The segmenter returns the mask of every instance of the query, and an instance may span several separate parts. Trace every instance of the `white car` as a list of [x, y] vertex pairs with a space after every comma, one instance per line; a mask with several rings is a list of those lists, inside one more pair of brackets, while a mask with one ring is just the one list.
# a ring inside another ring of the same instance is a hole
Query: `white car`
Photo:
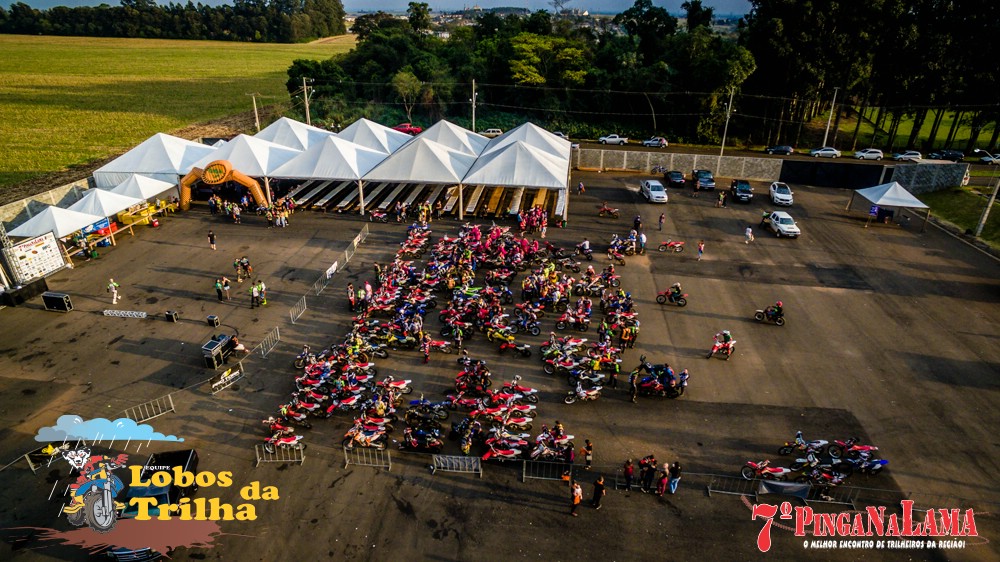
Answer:
[[882, 160], [884, 156], [883, 152], [881, 150], [873, 148], [869, 148], [861, 150], [855, 152], [854, 157], [860, 160]]
[[785, 236], [793, 238], [797, 237], [802, 233], [790, 215], [783, 211], [775, 211], [763, 217], [762, 221], [762, 225], [767, 227], [774, 231], [777, 237]]
[[481, 135], [488, 138], [493, 138], [503, 135], [503, 130], [496, 128], [490, 128], [482, 132]]
[[810, 150], [810, 155], [814, 157], [820, 157], [837, 158], [841, 156], [841, 151], [838, 150], [832, 147], [823, 147]]
[[640, 193], [649, 203], [668, 203], [668, 197], [665, 189], [661, 182], [657, 180], [643, 180], [640, 185]]
[[771, 202], [777, 205], [791, 206], [793, 203], [793, 193], [789, 187], [783, 182], [773, 182], [770, 186], [769, 191]]
[[917, 161], [922, 159], [922, 154], [917, 151], [906, 151], [902, 153], [897, 153], [892, 156], [895, 161]]

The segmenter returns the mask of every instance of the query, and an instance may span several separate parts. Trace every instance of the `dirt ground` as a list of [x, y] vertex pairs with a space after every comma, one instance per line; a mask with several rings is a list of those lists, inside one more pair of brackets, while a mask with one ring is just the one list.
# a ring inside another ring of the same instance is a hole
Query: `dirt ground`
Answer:
[[[202, 470], [231, 471], [238, 486], [256, 480], [279, 488], [280, 500], [259, 503], [256, 522], [224, 522], [214, 548], [179, 548], [172, 559], [409, 559], [442, 560], [542, 559], [633, 560], [643, 558], [825, 560], [996, 560], [998, 444], [998, 262], [933, 228], [873, 226], [843, 211], [850, 192], [794, 186], [796, 203], [789, 211], [804, 230], [800, 240], [779, 239], [756, 228], [768, 191], [759, 185], [753, 204], [715, 208], [711, 197], [671, 191], [667, 206], [647, 205], [636, 194], [639, 176], [581, 173], [588, 194], [571, 197], [568, 228], [549, 228], [549, 239], [565, 248], [588, 236], [600, 255], [612, 233], [627, 234], [632, 216], [641, 212], [652, 247], [667, 237], [687, 241], [686, 252], [632, 257], [621, 270], [624, 288], [637, 299], [642, 327], [638, 346], [625, 354], [625, 369], [633, 368], [641, 354], [692, 373], [688, 392], [678, 400], [642, 399], [633, 406], [623, 390], [608, 390], [598, 402], [564, 405], [565, 380], [543, 374], [537, 358], [502, 357], [479, 335], [469, 343], [472, 354], [488, 359], [497, 380], [520, 374], [542, 393], [536, 426], [560, 420], [580, 445], [585, 437], [595, 443], [595, 469], [578, 472], [588, 501], [596, 474], [612, 478], [621, 461], [654, 453], [661, 462], [679, 460], [686, 470], [677, 495], [660, 497], [610, 488], [602, 510], [581, 506], [580, 517], [570, 518], [566, 483], [534, 479], [521, 483], [521, 465], [486, 463], [483, 476], [429, 472], [425, 455], [393, 454], [391, 470], [344, 465], [339, 443], [350, 421], [343, 414], [302, 432], [308, 444], [304, 466], [254, 464], [253, 446], [265, 436], [260, 422], [293, 391], [291, 360], [305, 342], [318, 349], [347, 332], [344, 285], [372, 278], [372, 262], [388, 260], [405, 234], [403, 226], [365, 223], [358, 217], [296, 212], [288, 229], [267, 230], [260, 217], [244, 217], [244, 225], [230, 225], [201, 206], [120, 240], [118, 247], [49, 278], [49, 289], [70, 294], [76, 310], [66, 315], [42, 310], [40, 301], [0, 311], [0, 413], [3, 463], [33, 448], [33, 434], [63, 414], [115, 417], [124, 409], [171, 392], [177, 411], [151, 421], [157, 431], [181, 436], [200, 453]], [[741, 496], [705, 492], [713, 474], [736, 476], [746, 460], [781, 459], [775, 449], [800, 429], [811, 439], [864, 438], [891, 462], [879, 478], [851, 477], [851, 486], [896, 490], [937, 507], [976, 506], [979, 535], [960, 551], [826, 550], [805, 552], [803, 538], [775, 528], [771, 552], [762, 556], [755, 547], [760, 525]], [[68, 527], [57, 515], [60, 502], [45, 499], [67, 468], [64, 462], [33, 475], [22, 460], [1, 472], [0, 527]], [[277, 325], [282, 340], [267, 358], [248, 357], [249, 378], [212, 397], [199, 348], [213, 333], [238, 331], [242, 341], [254, 345]], [[458, 370], [454, 355], [433, 355], [429, 366], [418, 363], [418, 353], [399, 351], [378, 363], [379, 371], [411, 379], [417, 393], [437, 400]], [[271, 291], [266, 308], [251, 310], [245, 288], [234, 287], [232, 302], [218, 303], [211, 283], [240, 255], [247, 255]], [[28, 531], [6, 531], [0, 559], [85, 560], [79, 548], [42, 546]], [[372, 233], [321, 296], [309, 289], [364, 224]], [[120, 283], [124, 301], [115, 308], [149, 312], [147, 320], [103, 317], [99, 312], [112, 306], [104, 288], [110, 276]], [[714, 333], [729, 328], [739, 343], [733, 360], [704, 359]], [[753, 310], [783, 299], [788, 322], [784, 328], [753, 322]], [[691, 303], [684, 309], [656, 305], [655, 292], [680, 280]], [[202, 488], [197, 495], [240, 504], [233, 489]], [[621, 220], [597, 219], [595, 210], [603, 199], [622, 209]], [[295, 325], [289, 322], [289, 308], [305, 294], [308, 308]], [[433, 224], [434, 237], [457, 232], [457, 220]], [[209, 250], [206, 234], [211, 227], [218, 235], [219, 251]], [[745, 245], [743, 230], [752, 224], [757, 240]], [[693, 248], [705, 240], [706, 257], [698, 262]], [[162, 319], [166, 310], [180, 311], [178, 324]], [[204, 323], [210, 313], [221, 317], [221, 329]], [[660, 211], [668, 217], [662, 235], [655, 224]], [[150, 450], [172, 450], [177, 445], [152, 443]], [[426, 322], [434, 331], [439, 327], [435, 312]], [[552, 329], [552, 317], [544, 318], [543, 335]]]

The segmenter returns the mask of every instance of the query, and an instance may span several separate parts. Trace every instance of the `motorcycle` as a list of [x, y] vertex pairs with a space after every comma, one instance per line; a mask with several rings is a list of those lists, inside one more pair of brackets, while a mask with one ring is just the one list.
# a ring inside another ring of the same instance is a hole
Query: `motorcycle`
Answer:
[[589, 330], [590, 320], [590, 316], [578, 315], [577, 315], [568, 311], [563, 313], [561, 317], [556, 322], [556, 329], [560, 330], [565, 330], [571, 326], [576, 330], [582, 332], [586, 332]]
[[773, 322], [778, 326], [782, 326], [786, 323], [783, 314], [779, 315], [774, 315], [774, 309], [771, 305], [762, 310], [755, 310], [754, 319], [759, 322], [769, 321]]
[[[798, 431], [793, 442], [787, 442], [777, 450], [780, 455], [789, 455], [795, 452], [801, 452], [807, 454], [814, 453], [820, 457], [826, 449], [829, 442], [825, 440], [821, 440], [805, 441], [802, 432]], [[831, 449], [830, 454], [831, 458], [839, 458], [839, 454], [835, 455]]]
[[522, 386], [518, 383], [522, 378], [516, 374], [511, 383], [504, 384], [502, 388], [502, 392], [520, 394], [525, 401], [534, 404], [538, 403], [538, 390], [533, 388]]
[[410, 401], [410, 411], [415, 411], [431, 415], [437, 419], [443, 421], [447, 420], [450, 415], [450, 405], [448, 401], [436, 402], [432, 402], [421, 397], [420, 399]]
[[729, 360], [734, 352], [736, 340], [732, 340], [725, 342], [718, 338], [716, 338], [713, 346], [705, 358], [711, 359], [716, 353], [724, 354], [727, 361]]
[[888, 460], [870, 458], [864, 455], [857, 458], [845, 458], [840, 465], [841, 470], [849, 474], [854, 472], [858, 472], [875, 476], [879, 474], [889, 462]]
[[502, 342], [498, 350], [501, 354], [507, 350], [511, 350], [515, 353], [519, 354], [523, 357], [530, 357], [531, 353], [531, 344], [518, 344], [515, 342], [511, 341], [509, 342]]
[[388, 215], [386, 212], [378, 211], [374, 211], [369, 213], [369, 220], [372, 222], [377, 221], [383, 223], [388, 223]]
[[741, 475], [748, 480], [752, 480], [756, 478], [760, 478], [768, 480], [777, 480], [781, 481], [786, 480], [793, 471], [791, 469], [782, 467], [770, 467], [770, 460], [763, 460], [759, 462], [748, 461], [741, 470]]
[[115, 501], [115, 497], [124, 487], [122, 481], [115, 475], [111, 471], [124, 466], [124, 458], [120, 457], [117, 462], [108, 462], [99, 470], [88, 475], [89, 480], [72, 490], [71, 501], [63, 510], [69, 522], [76, 526], [81, 526], [86, 522], [95, 532], [106, 533], [114, 529], [118, 516], [118, 512], [125, 508], [124, 504]]
[[439, 351], [446, 354], [450, 354], [453, 352], [452, 343], [451, 341], [443, 340], [431, 340], [429, 346], [431, 351]]
[[279, 433], [265, 439], [264, 450], [270, 454], [274, 454], [277, 448], [293, 450], [304, 450], [306, 446], [302, 441], [303, 437], [298, 435], [282, 435]]
[[501, 461], [508, 460], [520, 460], [523, 454], [521, 450], [510, 448], [497, 448], [495, 445], [491, 444], [488, 451], [480, 458], [484, 461], [494, 459]]
[[440, 453], [443, 448], [444, 444], [440, 437], [439, 433], [435, 431], [426, 431], [414, 430], [409, 427], [404, 429], [402, 441], [398, 444], [399, 450], [408, 450], [418, 452]]
[[625, 266], [625, 255], [618, 251], [614, 249], [609, 249], [607, 256], [610, 261], [617, 261], [621, 266]]
[[593, 253], [592, 249], [588, 248], [584, 249], [580, 243], [576, 247], [575, 255], [580, 255], [584, 257], [588, 261], [593, 261]]
[[579, 400], [580, 401], [586, 401], [597, 400], [601, 395], [602, 386], [596, 386], [588, 390], [584, 390], [578, 381], [576, 390], [569, 392], [563, 401], [567, 404], [572, 404]]
[[865, 454], [870, 455], [877, 454], [878, 447], [870, 445], [858, 445], [859, 438], [853, 437], [846, 440], [836, 440], [829, 446], [829, 455], [833, 458], [840, 458], [860, 455]]
[[681, 241], [673, 241], [669, 239], [658, 246], [658, 251], [661, 252], [671, 251], [679, 253], [683, 252], [684, 248], [685, 242]]
[[510, 327], [514, 333], [524, 332], [537, 337], [540, 333], [540, 322], [536, 321], [531, 321], [526, 317], [520, 316], [518, 320], [511, 324]]
[[656, 298], [656, 302], [661, 305], [666, 304], [674, 304], [680, 307], [685, 307], [687, 303], [687, 298], [688, 294], [675, 295], [673, 291], [667, 290], [666, 291], [658, 292]]
[[364, 426], [360, 422], [356, 422], [346, 433], [342, 442], [342, 445], [345, 450], [353, 449], [355, 445], [367, 448], [374, 448], [380, 450], [385, 449], [388, 439], [387, 435], [384, 429], [377, 426]]
[[609, 207], [605, 205], [600, 205], [602, 206], [598, 206], [599, 211], [598, 216], [602, 218], [606, 217], [610, 217], [616, 219], [620, 217], [619, 209]]

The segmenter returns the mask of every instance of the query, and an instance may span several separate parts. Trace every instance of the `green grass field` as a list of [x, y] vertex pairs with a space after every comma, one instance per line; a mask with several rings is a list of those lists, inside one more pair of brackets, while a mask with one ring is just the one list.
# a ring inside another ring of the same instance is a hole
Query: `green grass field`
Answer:
[[[991, 192], [988, 188], [976, 189], [965, 187], [923, 194], [919, 195], [920, 200], [931, 207], [932, 215], [937, 216], [959, 227], [963, 230], [976, 228]], [[1000, 201], [994, 205], [980, 238], [995, 248], [1000, 248]]]
[[190, 124], [251, 110], [253, 101], [246, 94], [254, 91], [265, 96], [264, 103], [288, 102], [286, 69], [296, 58], [324, 59], [354, 47], [354, 36], [345, 36], [322, 43], [300, 44], [257, 44], [222, 42], [0, 35], [0, 135], [5, 149], [0, 152], [0, 188], [43, 174], [124, 151], [155, 133], [172, 131]]
[[[862, 148], [873, 145], [872, 140], [874, 133], [874, 127], [872, 122], [877, 116], [878, 108], [869, 108], [866, 112], [866, 120], [862, 122], [859, 132], [858, 147]], [[935, 148], [943, 146], [955, 117], [955, 112], [946, 112], [939, 127]], [[905, 117], [900, 123], [896, 141], [897, 148], [901, 149], [911, 133], [913, 128], [914, 122], [911, 117]], [[956, 133], [952, 148], [963, 149], [972, 134], [968, 123], [960, 123]], [[848, 140], [852, 137], [855, 126], [855, 119], [841, 121], [838, 138]], [[918, 141], [924, 141], [929, 137], [937, 111], [932, 111], [924, 122], [919, 134]], [[994, 125], [990, 124], [983, 129], [978, 138], [978, 144], [980, 148], [986, 147], [991, 137]], [[887, 141], [887, 135], [886, 131], [880, 131], [875, 141], [874, 146], [883, 146]], [[888, 119], [884, 127], [890, 126]], [[860, 110], [859, 106], [853, 109]]]

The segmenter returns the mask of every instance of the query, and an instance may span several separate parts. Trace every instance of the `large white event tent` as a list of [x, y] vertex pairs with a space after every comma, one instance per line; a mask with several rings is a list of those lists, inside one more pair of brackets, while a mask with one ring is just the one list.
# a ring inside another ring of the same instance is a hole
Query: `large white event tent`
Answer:
[[136, 174], [132, 174], [128, 179], [109, 190], [110, 192], [137, 198], [147, 200], [157, 197], [169, 190], [176, 188], [176, 183], [171, 183]]
[[157, 179], [177, 184], [180, 176], [190, 171], [192, 164], [213, 152], [215, 148], [158, 132], [129, 151], [95, 171], [93, 175], [97, 188], [111, 188], [126, 180], [133, 174], [140, 174]]
[[361, 118], [336, 134], [339, 138], [349, 141], [364, 147], [380, 151], [386, 154], [391, 154], [414, 138], [410, 135], [384, 126], [366, 119]]
[[567, 168], [559, 158], [541, 149], [519, 140], [483, 154], [477, 159], [464, 178], [463, 183], [467, 184], [503, 186], [527, 186], [557, 189], [565, 188], [567, 181]]
[[571, 156], [572, 144], [567, 140], [557, 136], [530, 122], [521, 125], [491, 140], [482, 154], [503, 148], [509, 144], [520, 141], [525, 143], [535, 148], [540, 149], [568, 162]]
[[282, 117], [253, 136], [258, 139], [264, 140], [297, 150], [305, 150], [335, 135], [333, 133], [320, 128], [305, 124], [286, 117]]
[[289, 160], [273, 170], [272, 176], [276, 178], [295, 179], [361, 180], [363, 176], [384, 160], [387, 155], [382, 152], [358, 145], [335, 136], [330, 136]]
[[248, 176], [257, 177], [271, 177], [272, 171], [301, 153], [301, 151], [293, 149], [268, 141], [245, 135], [238, 135], [198, 161], [185, 171], [190, 172], [192, 168], [204, 168], [213, 161], [220, 160], [227, 160], [232, 164], [233, 168]]
[[69, 207], [68, 210], [99, 216], [103, 218], [112, 216], [119, 212], [135, 205], [141, 204], [144, 200], [137, 198], [123, 195], [100, 189], [91, 189], [78, 201]]
[[51, 206], [47, 208], [16, 228], [9, 231], [8, 235], [16, 237], [28, 237], [39, 236], [51, 232], [58, 238], [62, 238], [99, 221], [106, 217]]
[[425, 130], [417, 136], [417, 139], [434, 141], [453, 150], [476, 156], [480, 155], [490, 142], [488, 138], [465, 129], [447, 121], [442, 120]]

